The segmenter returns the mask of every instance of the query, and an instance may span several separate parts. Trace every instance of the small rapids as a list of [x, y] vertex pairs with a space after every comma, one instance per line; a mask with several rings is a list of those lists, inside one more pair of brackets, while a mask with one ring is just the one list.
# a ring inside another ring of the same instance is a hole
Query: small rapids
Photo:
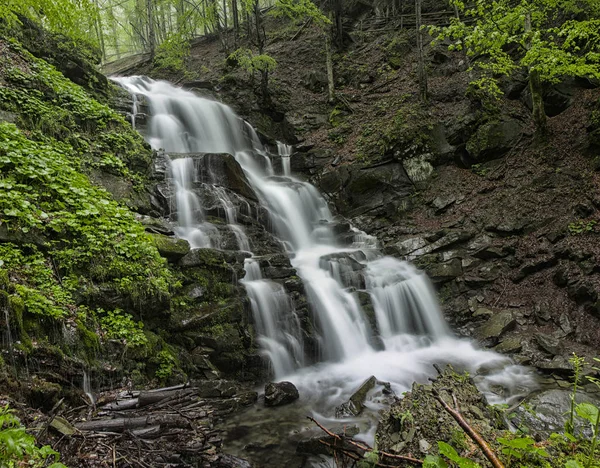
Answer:
[[[191, 158], [181, 157], [188, 153], [227, 153], [234, 156], [270, 217], [270, 223], [303, 283], [314, 321], [319, 345], [318, 356], [307, 356], [301, 328], [290, 299], [282, 285], [264, 276], [258, 261], [253, 258], [246, 260], [246, 275], [242, 282], [248, 294], [263, 355], [267, 358], [276, 380], [289, 380], [298, 387], [302, 399], [289, 407], [272, 409], [257, 405], [232, 419], [227, 448], [247, 457], [244, 447], [252, 447], [258, 439], [265, 448], [271, 439], [277, 440], [277, 454], [268, 455], [283, 458], [271, 461], [271, 466], [282, 466], [293, 457], [293, 442], [309, 431], [305, 416], [314, 415], [325, 423], [335, 423], [335, 407], [346, 401], [367, 377], [374, 376], [380, 381], [389, 382], [395, 394], [401, 396], [415, 381], [424, 382], [436, 374], [432, 364], [452, 364], [455, 368], [469, 371], [491, 403], [509, 402], [530, 392], [536, 385], [534, 375], [527, 369], [513, 364], [510, 359], [492, 352], [478, 349], [469, 341], [455, 338], [443, 318], [433, 288], [426, 275], [407, 262], [383, 255], [377, 248], [377, 239], [353, 228], [353, 242], [343, 244], [332, 229], [340, 220], [332, 214], [324, 198], [314, 186], [293, 176], [291, 163], [293, 152], [290, 146], [279, 142], [276, 155], [264, 147], [254, 129], [224, 104], [197, 96], [165, 82], [142, 77], [113, 78], [134, 96], [137, 110], [142, 99], [147, 103], [150, 115], [146, 138], [153, 148], [180, 155], [171, 161], [171, 178], [176, 200], [176, 233], [189, 241], [192, 247], [219, 247], [218, 232], [205, 219], [201, 198], [194, 189], [197, 171]], [[359, 418], [343, 422], [360, 425], [363, 439], [373, 441], [377, 412], [388, 402], [376, 387], [367, 398], [367, 411]], [[251, 251], [251, 244], [237, 220], [233, 205], [222, 188], [215, 184], [212, 188], [226, 213], [227, 222], [237, 238], [239, 250]], [[368, 294], [375, 317], [369, 317], [356, 291]], [[276, 174], [272, 162], [280, 157], [281, 174]], [[281, 446], [281, 438], [290, 440], [288, 448]], [[256, 455], [266, 465], [265, 452]]]

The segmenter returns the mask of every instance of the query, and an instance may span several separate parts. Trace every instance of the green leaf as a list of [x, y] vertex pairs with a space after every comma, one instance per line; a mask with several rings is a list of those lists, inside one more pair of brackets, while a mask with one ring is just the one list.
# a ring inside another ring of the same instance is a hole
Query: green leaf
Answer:
[[583, 419], [587, 420], [591, 424], [595, 424], [596, 420], [597, 420], [598, 414], [599, 409], [595, 406], [591, 404], [587, 403], [581, 403], [576, 406], [576, 411], [577, 415]]
[[574, 460], [570, 460], [565, 464], [565, 468], [583, 468], [583, 467], [578, 461]]
[[448, 466], [444, 460], [440, 457], [438, 456], [428, 455], [424, 460], [423, 464], [423, 468], [447, 468]]

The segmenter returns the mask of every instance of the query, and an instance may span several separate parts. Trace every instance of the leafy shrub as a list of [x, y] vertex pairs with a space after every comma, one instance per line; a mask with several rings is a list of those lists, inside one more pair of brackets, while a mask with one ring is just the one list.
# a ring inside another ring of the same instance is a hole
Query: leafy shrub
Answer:
[[[148, 340], [143, 331], [143, 323], [134, 321], [132, 316], [119, 309], [106, 312], [106, 314], [100, 318], [100, 323], [106, 334], [107, 338], [124, 340], [127, 345], [133, 347], [142, 346], [147, 344]], [[102, 315], [105, 313], [102, 309], [99, 309], [97, 314]]]
[[7, 405], [0, 408], [0, 466], [10, 468], [26, 466], [33, 468], [40, 468], [44, 467], [53, 468], [66, 468], [66, 466], [58, 462], [60, 458], [60, 454], [47, 445], [40, 447], [36, 446], [36, 441], [34, 437], [26, 432], [26, 428], [21, 424], [19, 419], [15, 416], [13, 411]]

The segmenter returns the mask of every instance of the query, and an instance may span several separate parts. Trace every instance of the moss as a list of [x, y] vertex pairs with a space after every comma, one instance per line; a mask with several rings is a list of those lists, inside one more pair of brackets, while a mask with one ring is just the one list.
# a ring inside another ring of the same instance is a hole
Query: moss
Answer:
[[[8, 271], [4, 269], [0, 269], [0, 290], [8, 291], [8, 289], [10, 285], [10, 280], [8, 275]], [[3, 260], [0, 266], [4, 264]]]
[[172, 261], [176, 261], [186, 255], [190, 250], [190, 246], [188, 240], [176, 238], [160, 234], [150, 234], [153, 241], [160, 255]]
[[90, 358], [94, 357], [100, 349], [100, 340], [98, 334], [86, 327], [84, 323], [78, 322], [77, 325], [77, 329], [78, 337], [85, 355]]

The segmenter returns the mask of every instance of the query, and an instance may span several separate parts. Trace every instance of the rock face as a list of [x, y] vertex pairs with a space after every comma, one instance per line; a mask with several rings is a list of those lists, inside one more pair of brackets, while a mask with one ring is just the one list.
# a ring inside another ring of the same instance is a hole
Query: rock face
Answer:
[[281, 382], [275, 383], [269, 383], [265, 385], [265, 406], [272, 407], [285, 405], [291, 403], [299, 398], [299, 392], [293, 383], [285, 381]]

